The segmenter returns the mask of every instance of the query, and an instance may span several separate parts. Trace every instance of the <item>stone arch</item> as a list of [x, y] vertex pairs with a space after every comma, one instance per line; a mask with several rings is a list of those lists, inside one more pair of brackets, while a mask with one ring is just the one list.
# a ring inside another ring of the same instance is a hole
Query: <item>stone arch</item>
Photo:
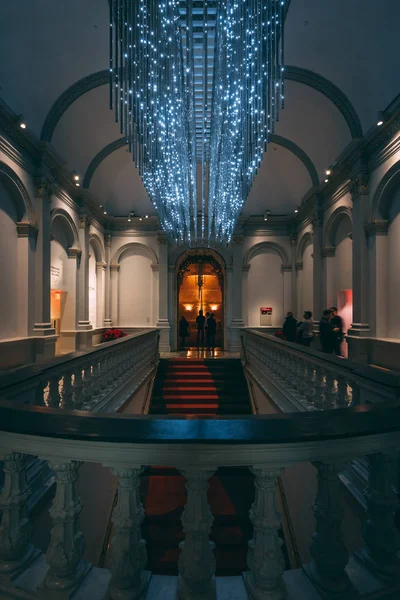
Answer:
[[287, 265], [289, 262], [288, 256], [286, 250], [280, 245], [274, 242], [261, 242], [253, 246], [248, 250], [244, 256], [242, 265], [244, 269], [250, 267], [250, 261], [257, 255], [261, 253], [265, 250], [271, 250], [280, 256], [283, 264]]
[[372, 203], [371, 218], [372, 223], [381, 220], [387, 221], [389, 218], [389, 213], [392, 199], [391, 195], [396, 185], [400, 185], [400, 159], [387, 171], [381, 180], [375, 192]]
[[137, 242], [130, 242], [120, 247], [115, 253], [112, 262], [113, 265], [119, 264], [122, 256], [125, 252], [131, 249], [135, 249], [141, 250], [145, 254], [151, 259], [153, 265], [158, 265], [159, 263], [158, 258], [154, 251], [150, 248], [144, 244]]
[[3, 181], [4, 185], [11, 196], [15, 205], [19, 221], [27, 221], [30, 225], [34, 225], [35, 223], [33, 206], [29, 195], [24, 184], [17, 174], [4, 162], [0, 161], [0, 180]]
[[308, 245], [313, 243], [313, 235], [311, 232], [307, 232], [303, 234], [297, 247], [297, 253], [296, 262], [300, 263], [303, 259], [303, 255], [305, 250]]
[[77, 228], [70, 214], [65, 210], [60, 208], [52, 209], [51, 216], [51, 226], [57, 218], [63, 221], [68, 238], [69, 247], [75, 249], [80, 250], [79, 236]]
[[344, 218], [348, 218], [352, 226], [352, 208], [345, 206], [340, 206], [332, 213], [327, 222], [325, 226], [323, 241], [323, 250], [329, 248], [334, 249], [336, 246], [335, 240], [336, 232], [340, 223]]
[[89, 238], [89, 244], [93, 244], [92, 245], [94, 249], [96, 258], [96, 262], [105, 262], [105, 252], [104, 245], [101, 239], [97, 233], [90, 233]]
[[296, 144], [290, 140], [282, 136], [275, 134], [270, 134], [270, 141], [285, 148], [295, 155], [303, 164], [307, 170], [312, 182], [312, 186], [319, 186], [319, 179], [317, 171], [312, 161], [306, 153]]
[[92, 160], [87, 168], [83, 179], [82, 186], [84, 189], [88, 189], [95, 172], [102, 162], [104, 160], [111, 154], [121, 148], [128, 144], [125, 137], [122, 137], [110, 143], [100, 150]]
[[171, 253], [170, 258], [169, 264], [173, 266], [178, 270], [180, 265], [183, 261], [192, 254], [197, 252], [202, 255], [207, 254], [211, 255], [216, 261], [220, 263], [224, 270], [226, 270], [227, 266], [231, 266], [232, 262], [232, 258], [231, 254], [226, 251], [222, 248], [217, 249], [208, 247], [202, 248], [198, 248], [178, 247], [175, 251]]
[[363, 135], [361, 123], [355, 108], [345, 94], [337, 86], [327, 79], [320, 75], [310, 70], [294, 66], [285, 66], [285, 79], [295, 81], [311, 87], [323, 94], [336, 106], [343, 116], [349, 128], [352, 138], [361, 138]]

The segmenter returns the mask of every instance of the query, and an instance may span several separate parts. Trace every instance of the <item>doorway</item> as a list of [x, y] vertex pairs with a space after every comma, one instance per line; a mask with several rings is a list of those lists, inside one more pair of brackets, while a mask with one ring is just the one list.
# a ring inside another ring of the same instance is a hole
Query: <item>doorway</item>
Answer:
[[189, 336], [186, 340], [186, 346], [197, 347], [197, 331], [196, 318], [201, 309], [205, 316], [207, 312], [213, 313], [217, 324], [215, 343], [216, 347], [224, 348], [224, 276], [222, 267], [215, 257], [206, 251], [202, 252], [197, 251], [193, 254], [188, 254], [181, 263], [177, 273], [177, 328], [182, 315], [189, 322]]

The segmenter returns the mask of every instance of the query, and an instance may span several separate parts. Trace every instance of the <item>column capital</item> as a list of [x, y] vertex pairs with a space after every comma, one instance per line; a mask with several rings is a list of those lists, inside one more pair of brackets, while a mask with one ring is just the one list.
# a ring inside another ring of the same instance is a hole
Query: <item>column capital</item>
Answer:
[[168, 235], [163, 232], [159, 231], [158, 233], [157, 231], [157, 241], [159, 245], [168, 245]]
[[281, 272], [291, 272], [292, 270], [292, 265], [287, 263], [288, 264], [284, 263], [281, 266]]
[[104, 236], [105, 242], [105, 246], [109, 248], [111, 247], [111, 235], [109, 234]]
[[368, 195], [368, 189], [369, 177], [368, 173], [360, 173], [353, 177], [350, 183], [350, 192], [353, 202], [359, 195]]
[[295, 246], [297, 245], [297, 241], [298, 237], [297, 234], [293, 233], [291, 235], [290, 233], [290, 238], [291, 246]]
[[79, 229], [88, 229], [90, 225], [90, 221], [88, 216], [85, 214], [79, 216]]
[[67, 249], [67, 254], [68, 258], [71, 258], [80, 259], [82, 252], [80, 248], [72, 247]]
[[244, 237], [243, 234], [234, 234], [232, 237], [232, 243], [235, 244], [243, 244]]
[[250, 269], [250, 264], [245, 264], [247, 265], [242, 265], [242, 272], [248, 272]]
[[158, 264], [151, 264], [151, 268], [153, 272], [159, 272], [160, 269], [160, 265]]
[[295, 265], [295, 269], [296, 271], [300, 271], [303, 270], [303, 262], [296, 262]]
[[379, 235], [386, 236], [388, 233], [389, 225], [389, 221], [387, 220], [377, 220], [365, 226], [365, 229], [367, 236], [374, 236]]
[[105, 271], [106, 269], [107, 263], [102, 261], [98, 262], [96, 262], [96, 270], [99, 271]]
[[325, 258], [326, 257], [331, 257], [335, 256], [336, 248], [335, 246], [325, 246], [321, 251], [321, 256]]
[[16, 224], [17, 232], [17, 236], [22, 238], [24, 237], [36, 239], [38, 235], [38, 227], [28, 222], [17, 222]]
[[43, 176], [39, 176], [34, 178], [35, 191], [34, 192], [35, 198], [45, 198], [50, 199], [50, 195], [54, 193], [54, 187], [51, 181], [47, 177]]
[[120, 268], [120, 264], [111, 264], [110, 266], [110, 270], [113, 272], [119, 272]]

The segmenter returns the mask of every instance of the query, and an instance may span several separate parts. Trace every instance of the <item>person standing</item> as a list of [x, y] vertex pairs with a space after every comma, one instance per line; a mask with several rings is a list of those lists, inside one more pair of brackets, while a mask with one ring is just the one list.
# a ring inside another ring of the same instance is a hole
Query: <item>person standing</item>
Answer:
[[199, 310], [199, 314], [196, 318], [197, 330], [197, 346], [199, 347], [201, 342], [201, 344], [202, 348], [204, 345], [204, 331], [205, 323], [206, 319], [203, 314], [203, 310]]
[[341, 356], [341, 344], [343, 340], [343, 321], [342, 316], [338, 315], [338, 311], [337, 307], [331, 307], [330, 309], [332, 314], [331, 323], [333, 328], [334, 338], [334, 351], [337, 356]]
[[294, 317], [292, 312], [288, 312], [283, 325], [283, 333], [286, 340], [290, 342], [296, 342], [297, 336], [297, 322]]
[[206, 344], [208, 348], [210, 345], [208, 327], [208, 321], [210, 317], [210, 313], [206, 311], [205, 324], [204, 326], [206, 338]]
[[303, 317], [304, 315], [304, 320], [298, 328], [298, 337], [299, 343], [307, 347], [310, 347], [313, 337], [313, 328], [312, 313], [309, 311], [305, 311]]
[[181, 339], [181, 347], [184, 348], [185, 346], [185, 338], [189, 336], [189, 324], [185, 317], [182, 315], [180, 320], [179, 323], [179, 336]]
[[213, 313], [211, 313], [209, 319], [208, 317], [207, 326], [207, 337], [208, 347], [213, 351], [215, 347], [216, 322]]
[[334, 349], [334, 334], [332, 325], [331, 321], [332, 313], [330, 309], [324, 310], [322, 318], [320, 322], [320, 338], [321, 348], [322, 352], [329, 353], [333, 353]]

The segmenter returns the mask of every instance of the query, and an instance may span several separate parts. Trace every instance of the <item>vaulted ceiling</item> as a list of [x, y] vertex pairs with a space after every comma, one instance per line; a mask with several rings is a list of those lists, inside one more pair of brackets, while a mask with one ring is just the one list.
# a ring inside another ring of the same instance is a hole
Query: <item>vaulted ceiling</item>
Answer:
[[[400, 3], [396, 0], [384, 0], [379, 4], [374, 0], [291, 0], [285, 26], [286, 104], [243, 211], [246, 215], [261, 214], [268, 208], [274, 214], [291, 214], [305, 193], [323, 178], [324, 169], [333, 163], [353, 138], [360, 137], [376, 124], [378, 111], [384, 110], [400, 91], [399, 63], [397, 46]], [[69, 169], [80, 173], [82, 181], [106, 208], [109, 214], [123, 216], [134, 210], [137, 215], [155, 213], [108, 105], [108, 0], [69, 0], [65, 2], [50, 0], [14, 0], [0, 3], [0, 95], [15, 112], [22, 115], [30, 130], [39, 137], [48, 141], [67, 162]]]

